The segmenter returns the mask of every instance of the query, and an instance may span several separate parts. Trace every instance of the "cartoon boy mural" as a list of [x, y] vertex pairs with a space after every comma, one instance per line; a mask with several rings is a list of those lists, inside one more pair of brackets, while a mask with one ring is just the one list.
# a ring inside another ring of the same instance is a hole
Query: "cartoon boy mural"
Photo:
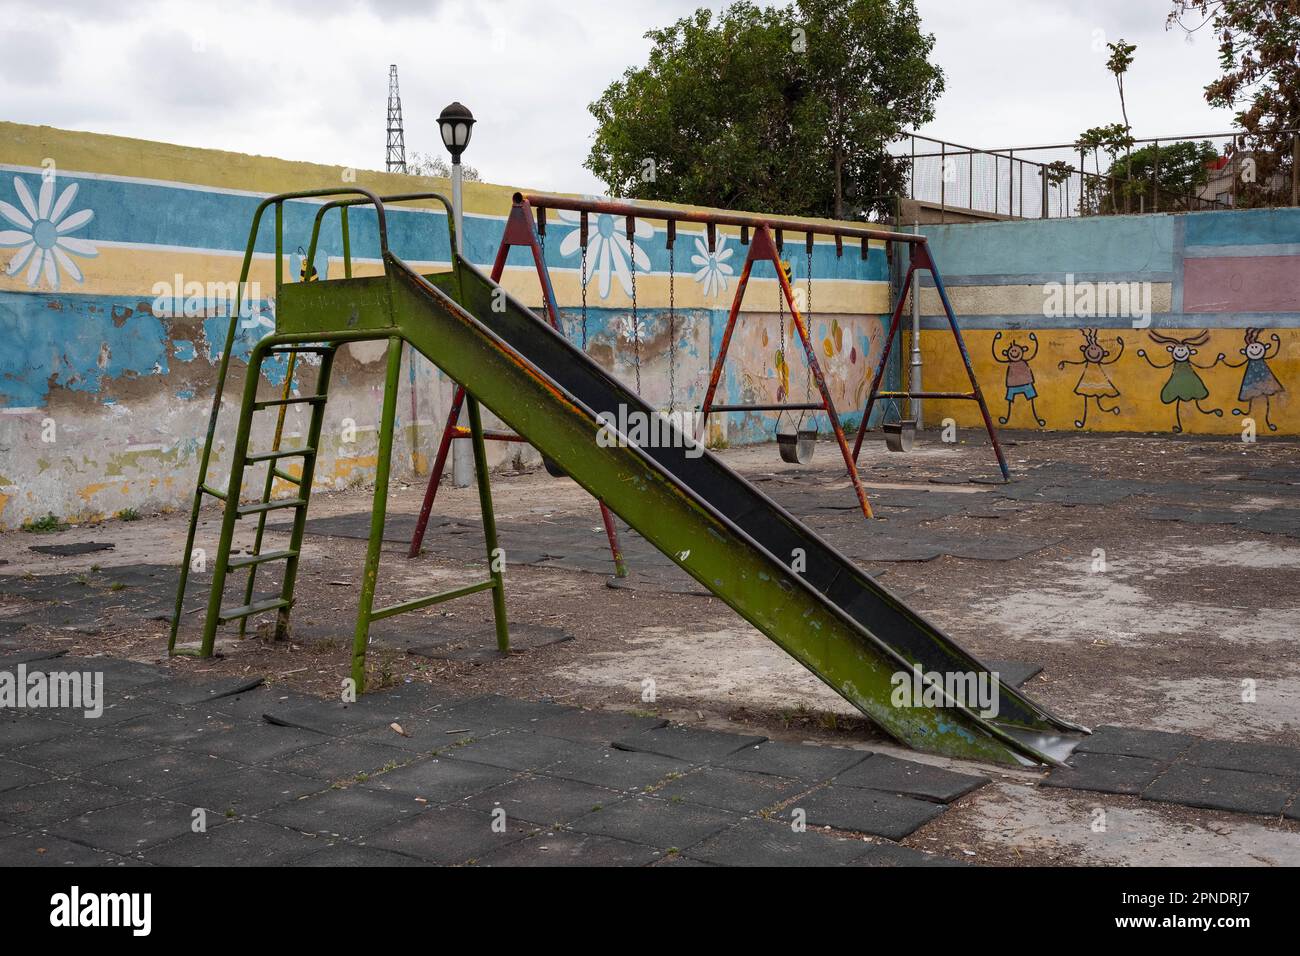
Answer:
[[1269, 345], [1259, 341], [1260, 328], [1247, 328], [1244, 336], [1245, 346], [1238, 351], [1246, 358], [1240, 363], [1223, 362], [1230, 368], [1244, 368], [1238, 399], [1238, 403], [1246, 403], [1246, 409], [1232, 408], [1233, 416], [1250, 415], [1256, 398], [1264, 398], [1264, 420], [1270, 431], [1276, 431], [1278, 427], [1269, 420], [1271, 396], [1283, 393], [1285, 389], [1270, 368], [1268, 360], [1277, 357], [1281, 349], [1281, 339], [1275, 332], [1270, 335], [1273, 350], [1271, 355]]
[[1175, 406], [1175, 418], [1174, 433], [1181, 433], [1183, 429], [1181, 418], [1181, 403], [1192, 402], [1202, 414], [1222, 417], [1223, 410], [1218, 408], [1208, 409], [1201, 406], [1201, 401], [1209, 396], [1208, 388], [1195, 369], [1207, 370], [1214, 367], [1224, 356], [1220, 353], [1210, 365], [1202, 366], [1191, 361], [1191, 357], [1199, 353], [1196, 346], [1204, 345], [1209, 339], [1210, 331], [1204, 330], [1196, 335], [1183, 338], [1162, 335], [1152, 331], [1148, 333], [1152, 340], [1165, 346], [1171, 357], [1171, 362], [1163, 365], [1157, 364], [1144, 349], [1139, 349], [1137, 355], [1145, 360], [1154, 368], [1161, 369], [1168, 368], [1173, 369], [1160, 394], [1161, 403]]
[[1009, 346], [999, 351], [996, 345], [1002, 337], [1002, 332], [998, 331], [993, 337], [992, 350], [995, 361], [1007, 365], [1006, 378], [1006, 399], [1008, 407], [1006, 415], [999, 418], [999, 422], [1005, 426], [1011, 417], [1013, 404], [1016, 397], [1023, 396], [1027, 401], [1038, 426], [1043, 427], [1047, 422], [1037, 414], [1035, 403], [1037, 395], [1034, 375], [1029, 363], [1038, 353], [1039, 346], [1036, 334], [1031, 331], [1028, 336], [1033, 348], [1033, 352], [1013, 339]]
[[1121, 394], [1103, 367], [1115, 364], [1123, 354], [1124, 344], [1122, 337], [1116, 337], [1118, 351], [1114, 358], [1106, 361], [1112, 353], [1099, 343], [1099, 333], [1097, 329], [1080, 329], [1085, 341], [1079, 348], [1083, 356], [1082, 360], [1063, 360], [1058, 363], [1058, 370], [1062, 370], [1068, 365], [1084, 365], [1083, 370], [1073, 390], [1075, 394], [1083, 398], [1083, 417], [1073, 423], [1078, 428], [1086, 427], [1090, 399], [1094, 399], [1100, 412], [1120, 415], [1119, 405], [1107, 409], [1102, 403], [1102, 398], [1118, 398]]

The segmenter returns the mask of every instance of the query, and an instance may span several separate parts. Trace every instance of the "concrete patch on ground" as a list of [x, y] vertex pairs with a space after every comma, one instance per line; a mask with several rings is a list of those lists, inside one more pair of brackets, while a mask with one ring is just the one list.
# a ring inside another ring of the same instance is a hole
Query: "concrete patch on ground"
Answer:
[[981, 844], [999, 844], [1068, 865], [1209, 866], [1300, 866], [1300, 833], [1287, 831], [1233, 815], [1134, 807], [1096, 794], [1082, 797], [996, 781], [958, 811], [969, 832], [979, 833]]
[[627, 697], [614, 702], [636, 707], [641, 701], [643, 680], [654, 679], [657, 704], [671, 707], [675, 699], [692, 697], [763, 710], [806, 708], [843, 714], [859, 714], [855, 709], [756, 630], [742, 627], [706, 631], [661, 626], [646, 628], [625, 647], [613, 653], [598, 653], [565, 665], [555, 676], [583, 685], [621, 690]]

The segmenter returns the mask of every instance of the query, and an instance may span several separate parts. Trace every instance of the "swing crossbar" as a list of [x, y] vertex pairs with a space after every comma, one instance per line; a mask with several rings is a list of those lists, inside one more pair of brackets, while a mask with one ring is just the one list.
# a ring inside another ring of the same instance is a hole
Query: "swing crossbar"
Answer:
[[824, 411], [826, 406], [822, 403], [761, 404], [736, 404], [732, 405], [714, 404], [710, 406], [710, 412], [717, 413], [759, 411], [767, 412], [774, 411]]
[[897, 391], [883, 390], [875, 393], [877, 398], [935, 399], [954, 400], [979, 400], [979, 396], [972, 392], [913, 391]]

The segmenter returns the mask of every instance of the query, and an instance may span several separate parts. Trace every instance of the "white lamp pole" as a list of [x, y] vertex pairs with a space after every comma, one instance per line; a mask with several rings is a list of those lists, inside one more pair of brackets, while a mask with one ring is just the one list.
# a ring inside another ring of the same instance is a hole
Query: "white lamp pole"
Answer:
[[[470, 110], [458, 102], [453, 102], [444, 108], [438, 119], [442, 139], [452, 158], [451, 173], [453, 219], [457, 254], [463, 252], [463, 209], [462, 190], [463, 176], [461, 156], [469, 141], [475, 120]], [[474, 480], [473, 456], [469, 439], [457, 439], [452, 442], [452, 479], [454, 487], [468, 487]], [[459, 425], [468, 426], [467, 409], [462, 406], [458, 420]]]

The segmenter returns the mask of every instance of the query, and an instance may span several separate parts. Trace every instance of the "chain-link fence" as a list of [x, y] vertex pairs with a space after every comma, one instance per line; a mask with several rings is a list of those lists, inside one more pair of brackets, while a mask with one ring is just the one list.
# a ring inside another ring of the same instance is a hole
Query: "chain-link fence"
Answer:
[[1242, 133], [1132, 140], [1096, 145], [1065, 144], [999, 149], [980, 149], [910, 134], [890, 150], [904, 164], [907, 197], [955, 217], [967, 214], [1013, 218], [1046, 218], [1300, 205], [1295, 171], [1300, 162], [1300, 133], [1285, 131], [1268, 138], [1268, 148], [1250, 150], [1248, 137]]

